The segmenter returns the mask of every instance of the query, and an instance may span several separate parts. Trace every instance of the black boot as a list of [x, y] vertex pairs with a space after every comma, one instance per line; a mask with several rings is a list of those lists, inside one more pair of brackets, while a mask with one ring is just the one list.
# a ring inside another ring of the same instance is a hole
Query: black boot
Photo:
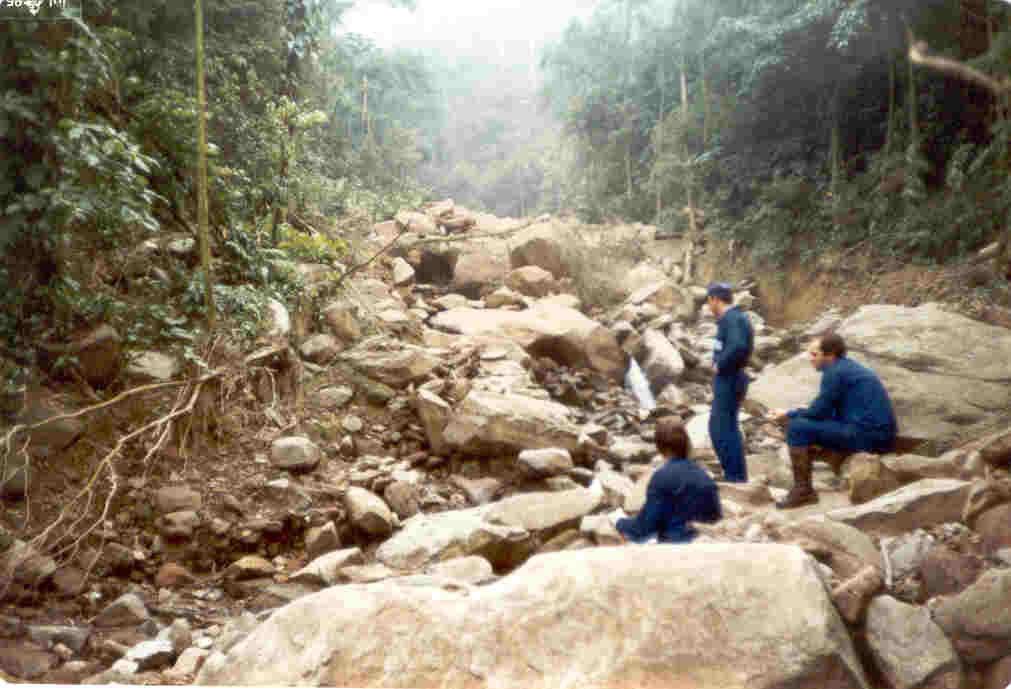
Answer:
[[789, 509], [819, 502], [819, 498], [812, 485], [812, 463], [808, 449], [805, 447], [789, 448], [791, 464], [794, 480], [794, 484], [784, 499], [776, 503], [778, 509]]

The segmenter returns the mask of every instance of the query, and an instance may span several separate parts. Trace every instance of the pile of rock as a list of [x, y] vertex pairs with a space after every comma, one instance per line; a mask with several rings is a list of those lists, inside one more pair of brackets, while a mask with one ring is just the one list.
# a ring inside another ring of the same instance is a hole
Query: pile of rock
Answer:
[[[703, 306], [705, 290], [647, 263], [626, 275], [624, 304], [593, 319], [567, 290], [565, 253], [540, 230], [493, 246], [407, 251], [389, 263], [390, 281], [355, 280], [347, 293], [323, 308], [326, 331], [312, 334], [299, 347], [316, 424], [295, 434], [265, 428], [255, 495], [238, 495], [222, 475], [201, 492], [174, 485], [129, 484], [127, 518], [107, 525], [108, 544], [90, 564], [138, 583], [107, 607], [45, 557], [22, 558], [13, 580], [25, 588], [49, 581], [69, 595], [94, 597], [90, 636], [30, 637], [25, 629], [3, 630], [2, 637], [26, 639], [37, 663], [31, 671], [0, 653], [0, 667], [24, 679], [68, 678], [134, 682], [138, 673], [164, 671], [165, 679], [196, 678], [200, 683], [374, 685], [664, 685], [676, 681], [698, 687], [869, 686], [879, 679], [891, 687], [1005, 686], [1011, 662], [1011, 512], [1011, 486], [1000, 477], [1011, 456], [1008, 430], [966, 445], [955, 438], [966, 422], [996, 420], [1011, 404], [1005, 369], [1011, 354], [1011, 333], [928, 305], [914, 309], [877, 305], [780, 332], [767, 326], [746, 283], [735, 295], [756, 329], [751, 400], [742, 417], [753, 483], [720, 487], [727, 517], [691, 546], [615, 547], [614, 512], [640, 510], [654, 468], [653, 421], [660, 413], [678, 413], [686, 420], [699, 459], [718, 472], [706, 433], [715, 324]], [[781, 431], [763, 420], [764, 407], [801, 405], [813, 397], [816, 377], [796, 354], [805, 337], [828, 328], [840, 330], [854, 355], [879, 370], [894, 397], [904, 431], [929, 441], [923, 455], [853, 455], [839, 478], [819, 465], [815, 480], [828, 498], [817, 509], [783, 514], [769, 507], [790, 482]], [[396, 219], [400, 227], [419, 236], [451, 228], [461, 211], [445, 202]], [[658, 408], [646, 410], [620, 384], [633, 357], [648, 378]], [[212, 612], [231, 600], [261, 611], [222, 624]], [[151, 538], [126, 539], [137, 528], [152, 528]]]

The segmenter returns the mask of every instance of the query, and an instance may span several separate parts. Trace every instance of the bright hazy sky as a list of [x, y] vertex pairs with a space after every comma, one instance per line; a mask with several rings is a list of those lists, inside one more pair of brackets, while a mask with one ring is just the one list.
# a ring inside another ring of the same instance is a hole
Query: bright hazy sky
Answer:
[[463, 32], [469, 37], [477, 33], [488, 41], [527, 39], [537, 40], [558, 32], [566, 26], [570, 18], [579, 15], [588, 16], [597, 0], [417, 0], [417, 8], [414, 12], [392, 8], [383, 0], [359, 0], [348, 15], [345, 24], [348, 30], [368, 36], [381, 45], [388, 47], [410, 39], [448, 39]]

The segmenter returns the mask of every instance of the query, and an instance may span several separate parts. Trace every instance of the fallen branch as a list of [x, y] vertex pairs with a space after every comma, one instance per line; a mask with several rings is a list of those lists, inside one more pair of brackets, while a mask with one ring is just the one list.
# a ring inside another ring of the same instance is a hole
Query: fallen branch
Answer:
[[370, 265], [380, 256], [384, 254], [396, 244], [399, 240], [407, 231], [406, 225], [400, 231], [394, 238], [371, 257], [363, 263], [353, 266], [338, 277], [333, 286], [339, 287], [344, 281], [356, 273]]
[[293, 211], [289, 211], [287, 215], [287, 220], [290, 225], [301, 232], [314, 236], [322, 234], [322, 231], [311, 224]]
[[[927, 43], [914, 41], [910, 31], [909, 36], [909, 59], [914, 63], [925, 65], [949, 75], [980, 86], [990, 91], [1000, 107], [998, 119], [1008, 119], [1008, 99], [1011, 94], [1011, 80], [1006, 76], [998, 78], [986, 74], [962, 62], [946, 58], [927, 55]], [[1011, 282], [1011, 230], [1006, 229], [999, 237], [997, 250], [993, 259], [995, 271], [999, 274], [1002, 270], [1006, 279]]]
[[999, 79], [988, 75], [964, 63], [944, 57], [927, 55], [927, 46], [925, 42], [915, 42], [910, 40], [909, 58], [912, 62], [926, 66], [975, 84], [987, 89], [995, 95], [1004, 94], [1011, 90], [1011, 80], [1006, 77]]
[[467, 241], [474, 239], [494, 238], [506, 236], [514, 234], [535, 224], [538, 221], [535, 219], [509, 229], [497, 232], [478, 234], [469, 234], [467, 233], [449, 236], [429, 237], [418, 239], [410, 243], [410, 247], [423, 244], [431, 244], [447, 242]]

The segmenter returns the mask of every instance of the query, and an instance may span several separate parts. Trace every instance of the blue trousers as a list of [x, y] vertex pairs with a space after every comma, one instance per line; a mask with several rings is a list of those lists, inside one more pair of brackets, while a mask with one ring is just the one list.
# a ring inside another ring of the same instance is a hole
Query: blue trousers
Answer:
[[886, 452], [891, 450], [894, 443], [894, 434], [886, 431], [868, 431], [853, 424], [849, 424], [834, 420], [814, 420], [802, 417], [793, 417], [789, 422], [787, 429], [787, 444], [791, 447], [803, 447], [815, 445], [828, 449], [842, 451]]
[[723, 376], [719, 375], [714, 377], [713, 386], [714, 395], [709, 422], [709, 432], [712, 443], [723, 470], [725, 480], [731, 482], [748, 482], [747, 470], [743, 446], [743, 440], [739, 425], [739, 413], [740, 403], [745, 397], [750, 379], [740, 371], [735, 374]]

